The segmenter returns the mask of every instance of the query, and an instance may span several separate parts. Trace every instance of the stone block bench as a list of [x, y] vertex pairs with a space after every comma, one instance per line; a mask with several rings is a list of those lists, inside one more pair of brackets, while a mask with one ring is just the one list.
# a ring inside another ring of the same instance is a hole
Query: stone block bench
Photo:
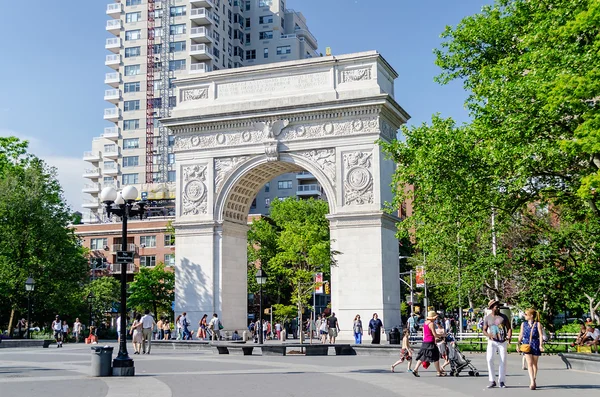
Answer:
[[36, 347], [48, 348], [50, 345], [55, 343], [55, 341], [50, 339], [4, 339], [0, 344], [0, 348], [38, 348]]
[[236, 344], [214, 344], [212, 349], [216, 350], [217, 354], [234, 354], [247, 356], [248, 355], [252, 355], [254, 346], [250, 345], [247, 345], [240, 343]]
[[591, 353], [559, 353], [559, 356], [563, 361], [566, 365], [568, 369], [573, 369], [582, 371], [600, 373], [600, 355]]

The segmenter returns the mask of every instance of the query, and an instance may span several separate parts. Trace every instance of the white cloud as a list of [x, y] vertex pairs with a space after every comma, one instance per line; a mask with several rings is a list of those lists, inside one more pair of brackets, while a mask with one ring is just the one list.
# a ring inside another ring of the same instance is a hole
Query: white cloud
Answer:
[[48, 165], [56, 168], [58, 179], [63, 189], [65, 198], [73, 210], [83, 212], [84, 209], [81, 206], [83, 202], [83, 197], [82, 188], [85, 183], [85, 179], [82, 176], [86, 163], [80, 158], [56, 156], [48, 152], [49, 145], [37, 138], [32, 138], [11, 130], [0, 129], [0, 136], [15, 136], [20, 139], [29, 141], [29, 152], [44, 160]]

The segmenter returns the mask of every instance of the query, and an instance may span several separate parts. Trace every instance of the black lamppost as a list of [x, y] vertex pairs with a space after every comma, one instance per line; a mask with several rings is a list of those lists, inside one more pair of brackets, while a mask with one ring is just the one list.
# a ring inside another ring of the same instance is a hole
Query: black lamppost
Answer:
[[93, 306], [92, 308], [94, 296], [93, 292], [90, 292], [87, 297], [87, 301], [89, 308], [89, 326], [90, 328], [93, 324], [92, 322], [92, 318]]
[[262, 288], [263, 284], [266, 284], [267, 279], [267, 275], [265, 271], [259, 268], [256, 273], [256, 279], [257, 283], [260, 287], [259, 304], [259, 317], [260, 331], [258, 337], [259, 344], [263, 344], [263, 333], [262, 326], [263, 328], [262, 319], [263, 310], [262, 307]]
[[[130, 216], [138, 216], [143, 220], [145, 202], [136, 203], [135, 201], [138, 195], [137, 189], [133, 186], [126, 186], [121, 192], [117, 192], [113, 187], [105, 187], [101, 193], [101, 200], [105, 205], [108, 216], [115, 214], [122, 219], [122, 251], [127, 251], [127, 221]], [[127, 351], [126, 338], [127, 310], [126, 306], [127, 288], [127, 264], [121, 264], [121, 291], [120, 336], [119, 351], [117, 356], [113, 361], [113, 375], [120, 376], [133, 376], [135, 373], [133, 360], [129, 356]]]
[[35, 285], [35, 280], [31, 277], [30, 277], [26, 280], [25, 284], [25, 288], [28, 293], [28, 306], [27, 327], [27, 339], [31, 339], [31, 334], [30, 336], [31, 330], [31, 321], [30, 323], [31, 317], [31, 307], [30, 296], [32, 291], [34, 291]]

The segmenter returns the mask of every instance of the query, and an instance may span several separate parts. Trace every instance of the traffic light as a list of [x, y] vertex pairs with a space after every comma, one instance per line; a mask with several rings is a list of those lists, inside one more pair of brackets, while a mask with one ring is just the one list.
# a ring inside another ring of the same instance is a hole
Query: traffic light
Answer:
[[324, 284], [325, 288], [325, 294], [329, 295], [330, 293], [330, 285], [328, 281], [327, 280]]
[[266, 315], [270, 315], [271, 313], [271, 308], [267, 308], [265, 309], [264, 310], [264, 314]]

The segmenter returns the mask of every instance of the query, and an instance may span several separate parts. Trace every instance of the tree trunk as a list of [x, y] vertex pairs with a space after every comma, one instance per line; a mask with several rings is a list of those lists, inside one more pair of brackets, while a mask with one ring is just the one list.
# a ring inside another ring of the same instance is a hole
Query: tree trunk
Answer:
[[[15, 308], [11, 309], [11, 313], [8, 326], [8, 334], [9, 338], [12, 338], [13, 332], [13, 325], [15, 310], [13, 309]], [[28, 325], [29, 327], [29, 324]]]
[[596, 314], [596, 310], [600, 307], [600, 301], [595, 304], [597, 305], [594, 305], [595, 297], [593, 297], [586, 293], [584, 293], [584, 294], [589, 301], [589, 306], [590, 316], [592, 320], [596, 323], [600, 321], [600, 317]]

